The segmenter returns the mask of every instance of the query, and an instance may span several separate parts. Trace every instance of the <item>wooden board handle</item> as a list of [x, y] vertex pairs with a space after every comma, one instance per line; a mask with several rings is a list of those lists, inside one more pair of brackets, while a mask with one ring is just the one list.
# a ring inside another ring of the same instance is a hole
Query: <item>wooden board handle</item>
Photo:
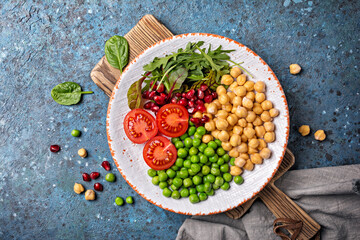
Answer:
[[[320, 225], [315, 221], [302, 209], [272, 183], [271, 183], [259, 193], [259, 196], [264, 203], [273, 214], [278, 218], [289, 218], [295, 220], [299, 220], [303, 223], [302, 228], [299, 235], [298, 235], [297, 239], [309, 239], [315, 236], [320, 229]], [[293, 234], [293, 230], [289, 230], [290, 233]]]

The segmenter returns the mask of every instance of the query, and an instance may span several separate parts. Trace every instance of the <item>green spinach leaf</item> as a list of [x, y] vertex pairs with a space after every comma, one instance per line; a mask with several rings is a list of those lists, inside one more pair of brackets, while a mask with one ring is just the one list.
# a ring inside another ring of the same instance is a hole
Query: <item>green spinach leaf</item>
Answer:
[[129, 57], [129, 46], [127, 41], [124, 37], [116, 35], [107, 40], [107, 41], [105, 45], [105, 52], [106, 58], [110, 65], [115, 68], [119, 69], [122, 74], [122, 69], [127, 65]]
[[51, 95], [54, 100], [58, 103], [62, 105], [73, 105], [78, 103], [81, 99], [81, 95], [83, 94], [87, 94], [94, 93], [91, 91], [87, 91], [83, 92], [79, 84], [72, 82], [64, 82], [54, 87], [51, 91]]

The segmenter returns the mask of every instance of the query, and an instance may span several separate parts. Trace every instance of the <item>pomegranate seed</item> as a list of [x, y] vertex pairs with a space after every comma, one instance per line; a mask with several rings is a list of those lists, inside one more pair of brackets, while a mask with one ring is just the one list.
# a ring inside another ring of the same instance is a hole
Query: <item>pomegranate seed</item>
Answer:
[[151, 111], [155, 112], [155, 113], [159, 111], [159, 106], [155, 105], [151, 108]]
[[198, 118], [190, 118], [190, 121], [195, 124], [199, 124], [200, 123], [200, 119]]
[[156, 92], [155, 91], [151, 91], [149, 94], [149, 98], [147, 98], [153, 100], [156, 95]]
[[58, 145], [51, 145], [50, 148], [51, 153], [52, 152], [56, 152], [60, 151], [60, 146]]
[[145, 90], [142, 95], [142, 96], [144, 99], [148, 99], [149, 97], [149, 91], [147, 90]]
[[206, 115], [204, 115], [201, 119], [201, 123], [205, 123], [209, 121], [210, 120], [208, 116]]
[[190, 98], [194, 97], [195, 93], [195, 91], [196, 90], [193, 89], [189, 90], [186, 94], [186, 98], [188, 99], [192, 99]]
[[89, 174], [88, 173], [84, 173], [82, 174], [83, 180], [88, 182], [91, 181], [91, 178]]
[[188, 109], [188, 113], [191, 114], [195, 113], [196, 109], [193, 107], [189, 108]]
[[209, 95], [205, 96], [204, 100], [206, 104], [207, 103], [211, 103], [213, 99], [212, 95]]
[[187, 105], [188, 104], [186, 99], [185, 98], [181, 98], [183, 99], [180, 99], [178, 103], [183, 106], [186, 107]]
[[204, 102], [201, 100], [196, 100], [195, 104], [196, 102], [196, 105], [204, 105]]
[[103, 161], [101, 165], [106, 171], [110, 171], [111, 170], [111, 166], [109, 162], [107, 161]]
[[205, 96], [210, 95], [211, 95], [211, 90], [209, 88], [204, 91], [205, 95]]
[[181, 97], [181, 93], [177, 93], [174, 95], [178, 98], [180, 98]]
[[204, 92], [202, 90], [198, 89], [197, 91], [197, 95], [198, 99], [203, 99], [205, 96]]
[[98, 172], [93, 172], [90, 174], [90, 178], [93, 179], [97, 179], [100, 175], [100, 173]]
[[165, 103], [165, 99], [161, 96], [156, 96], [155, 95], [154, 100], [158, 105], [163, 105]]
[[155, 103], [151, 102], [148, 102], [144, 104], [144, 108], [146, 109], [150, 109], [153, 105]]
[[103, 185], [100, 183], [95, 183], [94, 186], [94, 190], [99, 191], [103, 191]]
[[190, 101], [194, 101], [194, 102], [199, 99], [195, 96], [191, 98]]
[[206, 107], [203, 105], [197, 105], [196, 110], [201, 112], [205, 112], [206, 111]]
[[204, 92], [204, 91], [208, 89], [208, 86], [205, 84], [201, 84], [199, 89]]
[[186, 93], [182, 93], [182, 95], [180, 95], [184, 98], [186, 98]]
[[195, 106], [195, 103], [193, 101], [189, 101], [188, 104], [189, 107], [191, 108]]
[[217, 93], [216, 92], [212, 92], [211, 95], [213, 98], [213, 99], [217, 98]]
[[177, 98], [172, 98], [171, 101], [171, 103], [177, 103], [178, 99], [177, 101]]
[[163, 83], [161, 83], [158, 87], [156, 91], [159, 93], [160, 93], [164, 92], [165, 88]]

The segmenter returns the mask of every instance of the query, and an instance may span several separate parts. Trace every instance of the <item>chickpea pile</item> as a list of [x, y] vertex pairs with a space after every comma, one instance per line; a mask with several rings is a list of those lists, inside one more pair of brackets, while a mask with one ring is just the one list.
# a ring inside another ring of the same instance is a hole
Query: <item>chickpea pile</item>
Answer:
[[227, 91], [223, 85], [218, 86], [216, 91], [218, 95], [218, 99], [213, 100], [210, 104], [205, 104], [210, 120], [205, 125], [206, 130], [210, 132], [213, 137], [221, 141], [223, 149], [229, 152], [230, 156], [236, 158], [235, 165], [231, 167], [231, 174], [234, 176], [240, 175], [244, 169], [252, 171], [255, 164], [262, 164], [263, 160], [271, 157], [271, 150], [267, 147], [267, 143], [275, 142], [275, 126], [272, 119], [279, 115], [279, 110], [273, 107], [272, 101], [266, 100], [265, 91], [266, 87], [265, 83], [261, 81], [255, 82], [247, 80], [246, 75], [242, 73], [240, 69], [236, 67], [231, 69], [230, 75], [222, 75], [221, 83], [229, 86]]

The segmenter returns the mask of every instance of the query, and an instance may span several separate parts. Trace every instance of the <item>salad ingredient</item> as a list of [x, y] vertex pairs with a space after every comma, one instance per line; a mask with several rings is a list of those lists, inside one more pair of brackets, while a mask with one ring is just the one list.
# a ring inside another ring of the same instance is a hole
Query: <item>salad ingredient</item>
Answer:
[[115, 204], [119, 206], [122, 206], [124, 204], [124, 200], [120, 197], [116, 197], [115, 200]]
[[126, 202], [129, 204], [133, 204], [133, 198], [130, 196], [129, 195], [126, 199]]
[[90, 178], [93, 179], [97, 179], [100, 175], [100, 173], [98, 172], [93, 172], [90, 174]]
[[278, 109], [274, 108], [273, 108], [269, 110], [270, 117], [272, 117], [273, 118], [278, 116], [280, 112], [279, 111]]
[[177, 154], [175, 146], [166, 138], [161, 136], [158, 136], [153, 138], [145, 144], [145, 146], [143, 150], [143, 157], [147, 165], [151, 168], [155, 170], [162, 170], [170, 168], [175, 162], [177, 157]]
[[106, 173], [105, 180], [109, 182], [114, 182], [116, 178], [114, 174], [112, 173], [108, 173], [107, 175]]
[[164, 188], [163, 190], [163, 194], [164, 196], [169, 198], [171, 196], [172, 192], [169, 188]]
[[260, 152], [261, 153], [259, 153], [262, 158], [265, 159], [269, 159], [271, 155], [271, 150], [267, 148], [263, 148]]
[[103, 191], [103, 185], [100, 183], [95, 183], [94, 186], [94, 190], [99, 191]]
[[188, 125], [188, 120], [189, 116], [185, 108], [182, 106], [178, 104], [167, 104], [162, 107], [159, 111], [156, 117], [156, 122], [160, 132], [165, 135], [171, 137], [178, 137], [182, 135], [187, 131]]
[[235, 183], [240, 185], [241, 184], [245, 181], [244, 180], [242, 176], [236, 176], [235, 175], [234, 180]]
[[155, 119], [151, 114], [146, 111], [142, 109], [135, 109], [131, 111], [126, 115], [123, 123], [124, 127], [125, 133], [131, 142], [138, 143], [138, 144], [143, 143], [156, 136], [157, 132], [158, 132], [158, 128], [156, 124]]
[[73, 105], [78, 103], [81, 99], [81, 95], [84, 94], [90, 94], [94, 92], [90, 91], [82, 91], [80, 86], [76, 83], [72, 82], [65, 82], [55, 86], [51, 91], [51, 95], [54, 100], [58, 103], [62, 105]]
[[141, 86], [145, 78], [144, 76], [137, 81], [132, 84], [128, 90], [127, 94], [128, 104], [129, 108], [133, 110], [134, 109], [139, 108], [141, 105], [141, 96], [142, 98], [141, 90]]
[[230, 71], [230, 75], [234, 78], [237, 78], [242, 72], [240, 68], [236, 67], [232, 67]]
[[290, 73], [294, 75], [298, 74], [299, 72], [300, 74], [301, 68], [299, 64], [291, 64], [289, 67]]
[[299, 130], [299, 132], [302, 136], [306, 136], [310, 133], [310, 129], [309, 125], [303, 125], [299, 128], [298, 132]]
[[74, 188], [73, 188], [75, 193], [80, 194], [85, 190], [82, 184], [76, 183], [74, 184]]
[[265, 142], [270, 143], [270, 142], [274, 142], [275, 140], [275, 133], [273, 132], [266, 132], [264, 136], [264, 138]]
[[241, 168], [237, 166], [231, 166], [230, 169], [230, 174], [233, 176], [239, 176], [242, 172]]
[[107, 161], [103, 161], [101, 165], [106, 171], [110, 171], [111, 170], [111, 166], [109, 162]]
[[71, 135], [75, 137], [79, 137], [81, 134], [81, 132], [79, 130], [75, 129], [71, 131]]
[[200, 200], [197, 194], [190, 194], [189, 199], [191, 203], [198, 203]]
[[106, 41], [105, 46], [105, 55], [107, 60], [111, 66], [120, 70], [120, 73], [122, 73], [122, 69], [127, 65], [129, 57], [129, 46], [127, 41], [124, 37], [116, 35]]
[[60, 146], [58, 145], [51, 145], [50, 147], [50, 151], [55, 153], [56, 152], [60, 151]]
[[78, 155], [83, 158], [87, 157], [87, 151], [83, 148], [82, 148], [78, 150]]
[[314, 136], [316, 140], [321, 141], [325, 140], [326, 136], [325, 132], [323, 131], [325, 130], [319, 130], [315, 132]]
[[88, 182], [91, 181], [91, 178], [89, 174], [88, 173], [84, 173], [82, 174], [83, 180]]
[[95, 200], [96, 196], [95, 191], [93, 190], [87, 190], [85, 193], [85, 199], [89, 201]]

